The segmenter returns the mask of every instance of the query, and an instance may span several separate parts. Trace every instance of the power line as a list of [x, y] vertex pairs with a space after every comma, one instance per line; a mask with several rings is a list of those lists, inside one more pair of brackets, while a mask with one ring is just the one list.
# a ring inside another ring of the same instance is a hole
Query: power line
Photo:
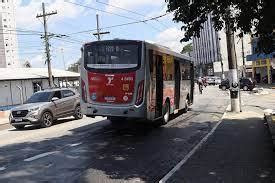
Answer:
[[17, 28], [0, 28], [0, 30], [7, 31], [19, 32], [23, 32], [38, 33], [42, 33], [44, 32], [33, 30], [23, 29], [19, 28], [15, 29]]
[[131, 17], [126, 16], [114, 13], [100, 9], [89, 6], [88, 6], [81, 4], [68, 1], [64, 1], [64, 2], [72, 4], [78, 6], [84, 7], [88, 9], [93, 9], [93, 10], [102, 12], [118, 16], [124, 18], [137, 21], [138, 20]]
[[119, 6], [112, 5], [108, 3], [106, 3], [96, 0], [96, 2], [102, 4], [112, 7], [125, 11], [131, 13], [141, 16], [146, 17], [145, 15], [134, 11], [119, 7]]
[[[102, 2], [98, 0], [96, 0], [96, 2], [102, 4], [112, 7], [122, 10], [127, 12], [141, 16], [146, 18], [149, 16], [147, 16], [144, 14], [139, 13], [135, 11], [124, 8], [117, 6], [107, 3]], [[159, 20], [155, 20], [162, 25], [167, 28], [169, 28], [169, 26], [168, 26], [162, 22], [159, 21]], [[150, 18], [152, 18], [152, 17], [148, 17]], [[171, 11], [170, 13], [172, 13]]]
[[[122, 24], [113, 25], [111, 26], [107, 26], [100, 29], [105, 29], [118, 27], [130, 25], [134, 24], [143, 23], [154, 20], [161, 18], [169, 14], [167, 13], [154, 17], [138, 21], [130, 22]], [[81, 31], [67, 34], [67, 35], [71, 35], [85, 33], [95, 31], [98, 29], [91, 29], [89, 30]]]
[[33, 34], [29, 33], [17, 33], [7, 32], [3, 32], [1, 33], [0, 34], [3, 35], [7, 34], [10, 35], [21, 35], [28, 36], [26, 35], [31, 36], [41, 36], [41, 34], [37, 34], [31, 33]]
[[110, 32], [101, 32], [99, 26], [99, 16], [100, 15], [96, 14], [97, 29], [97, 33], [93, 33], [94, 36], [97, 36], [97, 40], [100, 41], [101, 39], [101, 35], [108, 34], [110, 34]]
[[43, 18], [44, 32], [45, 45], [46, 57], [47, 57], [46, 61], [48, 66], [49, 82], [50, 87], [51, 87], [55, 86], [53, 84], [52, 72], [51, 65], [50, 53], [49, 44], [49, 39], [48, 35], [49, 37], [47, 30], [47, 17], [57, 14], [57, 12], [56, 11], [48, 13], [47, 13], [45, 9], [45, 5], [43, 1], [42, 5], [42, 9], [43, 13], [36, 16], [36, 18], [38, 18], [42, 17]]
[[118, 16], [119, 17], [120, 17], [136, 21], [140, 21], [151, 27], [156, 30], [161, 32], [161, 30], [151, 25], [147, 24], [146, 23], [146, 22], [141, 21], [141, 20], [126, 16], [111, 12], [96, 8], [88, 6], [81, 4], [68, 1], [64, 1], [64, 2], [79, 6], [84, 7], [88, 9], [93, 9], [93, 10], [102, 12]]
[[62, 41], [68, 43], [75, 44], [79, 45], [81, 43], [77, 42], [76, 42], [64, 39], [60, 38], [58, 38], [54, 37], [53, 39], [60, 41]]

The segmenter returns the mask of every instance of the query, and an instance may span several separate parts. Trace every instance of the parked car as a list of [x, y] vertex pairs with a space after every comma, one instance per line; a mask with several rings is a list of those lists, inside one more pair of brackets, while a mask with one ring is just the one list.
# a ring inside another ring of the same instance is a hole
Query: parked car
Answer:
[[10, 121], [11, 125], [18, 129], [23, 129], [27, 125], [39, 125], [42, 127], [50, 127], [53, 123], [53, 122], [59, 118], [74, 116], [75, 119], [79, 119], [83, 118], [83, 114], [81, 113], [80, 102], [80, 95], [75, 91], [71, 89], [65, 88], [59, 88], [57, 89], [49, 89], [41, 91], [35, 93], [23, 104], [16, 107], [11, 110]]
[[214, 79], [215, 79], [215, 85], [217, 85], [221, 84], [221, 78], [216, 76]]
[[[245, 91], [250, 90], [252, 91], [255, 86], [255, 82], [253, 82], [251, 78], [240, 78], [240, 89], [243, 89]], [[225, 80], [223, 80], [219, 86], [220, 89], [225, 90], [230, 88], [229, 80], [227, 79]]]
[[217, 76], [206, 76], [205, 78], [208, 85], [214, 85], [221, 84], [221, 78]]
[[215, 77], [213, 76], [207, 76], [206, 79], [207, 84], [210, 85], [215, 85]]

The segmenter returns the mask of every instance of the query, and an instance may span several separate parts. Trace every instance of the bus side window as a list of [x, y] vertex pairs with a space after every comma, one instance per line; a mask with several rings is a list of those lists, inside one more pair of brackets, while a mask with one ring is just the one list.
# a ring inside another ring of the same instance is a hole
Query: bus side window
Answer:
[[186, 64], [181, 64], [181, 72], [182, 80], [189, 80], [190, 78], [190, 69], [189, 64], [184, 63]]
[[170, 81], [174, 80], [174, 62], [173, 60], [167, 61], [168, 60], [163, 60], [163, 79], [166, 81]]
[[149, 66], [151, 77], [151, 78], [155, 78], [156, 74], [156, 55], [154, 55], [152, 50], [149, 50]]

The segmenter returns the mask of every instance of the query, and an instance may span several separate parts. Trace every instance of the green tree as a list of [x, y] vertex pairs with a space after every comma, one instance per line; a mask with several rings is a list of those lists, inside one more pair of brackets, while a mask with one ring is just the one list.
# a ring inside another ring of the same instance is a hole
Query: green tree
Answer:
[[273, 33], [275, 26], [275, 0], [166, 0], [168, 3], [168, 12], [174, 12], [174, 16], [173, 20], [177, 22], [183, 22], [182, 28], [185, 32], [185, 37], [180, 41], [187, 41], [194, 37], [200, 37], [200, 31], [203, 27], [202, 24], [208, 20], [208, 15], [211, 14], [212, 19], [215, 30], [219, 31], [225, 28], [227, 44], [228, 62], [230, 77], [230, 85], [231, 107], [232, 112], [240, 112], [240, 103], [238, 89], [237, 61], [235, 47], [234, 34], [238, 29], [241, 33], [238, 35], [242, 38], [243, 34], [250, 34], [259, 37], [258, 47], [261, 52], [269, 53], [273, 51], [272, 47]]
[[75, 72], [79, 73], [80, 60], [79, 58], [77, 62], [72, 64], [68, 67], [67, 71]]
[[185, 46], [183, 48], [181, 52], [182, 54], [187, 53], [188, 53], [192, 52], [193, 48], [192, 43], [190, 43]]
[[[274, 51], [274, 47], [272, 45], [274, 39], [275, 19], [275, 0], [165, 0], [168, 4], [168, 12], [174, 12], [174, 21], [179, 22], [183, 22], [182, 28], [185, 32], [185, 37], [180, 41], [186, 41], [190, 40], [194, 36], [199, 37], [200, 29], [202, 28], [202, 24], [207, 20], [207, 16], [210, 12], [212, 15], [212, 19], [214, 23], [214, 28], [218, 31], [224, 29], [228, 21], [230, 21], [230, 27], [233, 31], [240, 30], [241, 34], [238, 36], [242, 36], [242, 34], [251, 34], [252, 36], [259, 37], [258, 48], [259, 46], [259, 51], [267, 53]], [[229, 6], [234, 10], [229, 17], [227, 12]]]

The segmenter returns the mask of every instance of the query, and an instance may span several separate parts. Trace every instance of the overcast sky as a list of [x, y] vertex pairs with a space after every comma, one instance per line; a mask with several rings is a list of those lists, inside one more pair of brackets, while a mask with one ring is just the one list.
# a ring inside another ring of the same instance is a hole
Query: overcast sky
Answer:
[[[100, 27], [104, 27], [131, 22], [138, 20], [142, 20], [151, 17], [160, 15], [166, 13], [166, 4], [164, 0], [78, 0], [44, 0], [46, 6], [46, 11], [50, 12], [55, 10], [59, 13], [48, 18], [48, 29], [50, 33], [70, 35], [70, 38], [54, 39], [50, 39], [52, 59], [52, 67], [62, 69], [64, 68], [62, 49], [63, 48], [65, 64], [66, 66], [77, 61], [80, 56], [80, 48], [82, 43], [96, 40], [96, 38], [92, 35], [93, 31], [84, 33], [74, 34], [70, 34], [82, 31], [91, 30], [96, 28], [96, 12], [100, 17]], [[180, 29], [181, 24], [177, 24], [172, 21], [172, 13], [155, 21], [150, 21], [146, 23], [142, 23], [106, 29], [102, 31], [110, 31], [110, 35], [104, 35], [103, 39], [112, 39], [117, 38], [126, 39], [149, 40], [169, 47], [176, 51], [180, 51], [183, 45], [179, 42], [183, 35], [183, 33]], [[44, 62], [45, 58], [43, 42], [39, 35], [18, 35], [19, 51], [19, 57], [21, 61], [30, 61], [33, 67], [45, 67]], [[41, 4], [43, 0], [17, 0], [17, 29], [23, 29], [39, 31], [43, 31], [42, 21], [36, 18], [37, 13], [41, 13]], [[111, 13], [102, 12], [68, 3], [67, 1], [106, 11]], [[96, 2], [98, 1], [136, 12], [137, 14], [128, 12], [105, 4]]]

